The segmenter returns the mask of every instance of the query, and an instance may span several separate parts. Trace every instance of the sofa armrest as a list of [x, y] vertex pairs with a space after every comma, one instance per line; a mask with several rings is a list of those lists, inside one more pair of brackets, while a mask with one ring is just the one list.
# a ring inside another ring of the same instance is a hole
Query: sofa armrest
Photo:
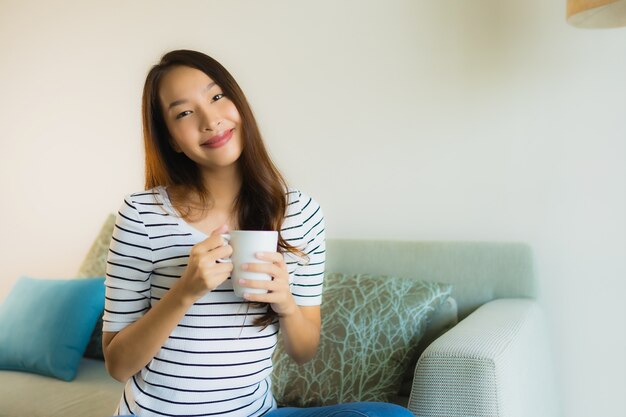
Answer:
[[484, 304], [453, 328], [436, 340], [424, 351], [417, 364], [408, 408], [417, 416], [492, 416], [497, 417], [530, 416], [556, 416], [560, 414], [555, 393], [550, 346], [544, 316], [537, 302], [531, 299], [499, 299]]

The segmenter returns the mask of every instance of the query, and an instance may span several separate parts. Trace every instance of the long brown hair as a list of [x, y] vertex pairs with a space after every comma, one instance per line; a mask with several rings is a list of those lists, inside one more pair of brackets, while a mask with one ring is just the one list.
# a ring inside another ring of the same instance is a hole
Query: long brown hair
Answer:
[[[206, 189], [198, 166], [183, 153], [177, 153], [171, 146], [170, 135], [165, 122], [159, 96], [160, 83], [164, 75], [174, 67], [183, 66], [194, 68], [203, 72], [220, 86], [225, 96], [232, 101], [239, 113], [241, 120], [241, 133], [243, 148], [238, 164], [242, 177], [242, 186], [236, 199], [234, 208], [237, 216], [239, 228], [243, 230], [277, 230], [279, 234], [278, 247], [286, 251], [301, 254], [299, 250], [288, 244], [279, 233], [286, 209], [286, 182], [272, 161], [265, 147], [253, 113], [243, 92], [231, 74], [216, 60], [202, 53], [189, 50], [176, 50], [165, 54], [157, 65], [152, 67], [147, 76], [143, 91], [142, 106], [143, 130], [145, 153], [145, 188], [150, 189], [157, 186], [172, 186], [195, 192], [199, 197], [203, 206], [207, 206], [210, 190]], [[268, 304], [268, 313], [256, 320], [255, 324], [265, 327], [274, 321], [277, 315]], [[181, 211], [183, 218], [190, 213]]]

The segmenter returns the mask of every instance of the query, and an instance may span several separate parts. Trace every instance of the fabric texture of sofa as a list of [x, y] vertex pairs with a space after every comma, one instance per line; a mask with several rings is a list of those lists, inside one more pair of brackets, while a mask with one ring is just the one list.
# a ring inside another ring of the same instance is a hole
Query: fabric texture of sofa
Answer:
[[[398, 393], [390, 400], [406, 406], [417, 416], [558, 416], [545, 320], [536, 301], [536, 286], [531, 250], [526, 244], [516, 243], [452, 242], [415, 242], [329, 239], [327, 243], [327, 273], [364, 274], [398, 277], [452, 285], [451, 295], [428, 316], [426, 329], [413, 353], [413, 361], [406, 364], [404, 384], [399, 384]], [[95, 417], [112, 415], [124, 386], [108, 376], [102, 360], [84, 357], [80, 365], [76, 378], [70, 382], [30, 373], [4, 370], [0, 371], [0, 417]]]

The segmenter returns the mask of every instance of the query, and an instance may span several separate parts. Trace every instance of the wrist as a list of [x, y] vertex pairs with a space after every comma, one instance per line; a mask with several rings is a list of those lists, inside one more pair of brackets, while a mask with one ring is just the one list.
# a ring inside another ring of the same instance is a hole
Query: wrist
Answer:
[[297, 315], [300, 311], [300, 309], [293, 299], [291, 304], [288, 308], [284, 309], [279, 312], [277, 312], [279, 319], [284, 319], [291, 318]]
[[189, 308], [195, 303], [198, 297], [185, 290], [179, 282], [175, 285], [171, 287], [170, 291], [166, 293], [165, 297], [171, 298], [174, 302], [178, 303], [182, 307]]

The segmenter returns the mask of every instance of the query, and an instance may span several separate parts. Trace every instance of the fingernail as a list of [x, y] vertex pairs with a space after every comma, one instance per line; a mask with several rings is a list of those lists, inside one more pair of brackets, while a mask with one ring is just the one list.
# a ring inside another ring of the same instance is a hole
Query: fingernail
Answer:
[[241, 267], [242, 270], [247, 270], [248, 268], [248, 264], [242, 264]]
[[256, 255], [257, 258], [262, 259], [264, 258], [264, 253], [262, 252], [257, 252]]
[[240, 279], [239, 282], [240, 286], [241, 285], [245, 284], [245, 280], [244, 279]]

